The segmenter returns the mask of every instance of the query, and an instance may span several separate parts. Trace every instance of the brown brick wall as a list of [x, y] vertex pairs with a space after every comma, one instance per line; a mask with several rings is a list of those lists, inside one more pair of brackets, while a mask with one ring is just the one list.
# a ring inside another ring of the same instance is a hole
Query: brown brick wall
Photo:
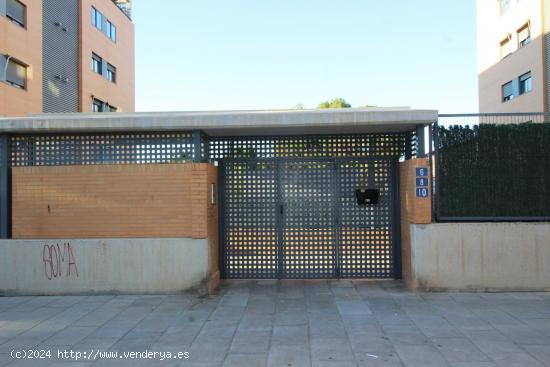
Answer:
[[[209, 290], [212, 290], [218, 286], [220, 278], [220, 274], [218, 261], [219, 249], [219, 237], [218, 204], [220, 199], [219, 194], [219, 187], [217, 184], [218, 179], [216, 167], [209, 165], [207, 169], [207, 190], [206, 194], [207, 200], [207, 234], [210, 245], [210, 266], [211, 272], [210, 277], [210, 281], [208, 285]], [[211, 204], [211, 184], [214, 183], [217, 185], [216, 196], [217, 194], [215, 206]]]
[[171, 165], [112, 165], [45, 167], [14, 167], [12, 173], [12, 238], [90, 238], [113, 237], [181, 237], [202, 238], [213, 237], [213, 219], [207, 221], [209, 212], [218, 211], [210, 205], [210, 181], [216, 180], [216, 168], [208, 164], [175, 164]]
[[432, 205], [431, 197], [425, 198], [416, 198], [416, 167], [429, 167], [429, 162], [428, 158], [418, 158], [405, 161], [400, 163], [400, 173], [401, 209], [402, 219], [406, 219], [408, 222], [418, 224], [431, 223], [432, 215], [431, 205]]
[[[429, 167], [429, 158], [418, 158], [405, 161], [400, 163], [400, 190], [401, 212], [401, 230], [402, 266], [402, 275], [405, 282], [410, 288], [416, 288], [416, 284], [412, 284], [411, 263], [410, 232], [410, 224], [427, 224], [432, 222], [432, 200], [431, 195], [427, 198], [416, 198], [416, 167]], [[432, 183], [430, 179], [430, 188]]]

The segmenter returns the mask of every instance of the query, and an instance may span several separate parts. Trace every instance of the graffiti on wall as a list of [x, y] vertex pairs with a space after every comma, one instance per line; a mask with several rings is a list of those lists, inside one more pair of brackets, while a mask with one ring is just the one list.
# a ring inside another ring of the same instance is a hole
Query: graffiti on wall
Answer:
[[42, 257], [44, 265], [44, 272], [47, 279], [50, 280], [63, 277], [78, 277], [78, 270], [76, 262], [76, 258], [71, 244], [67, 242], [62, 244], [57, 243], [55, 244], [45, 244], [43, 247], [43, 252]]

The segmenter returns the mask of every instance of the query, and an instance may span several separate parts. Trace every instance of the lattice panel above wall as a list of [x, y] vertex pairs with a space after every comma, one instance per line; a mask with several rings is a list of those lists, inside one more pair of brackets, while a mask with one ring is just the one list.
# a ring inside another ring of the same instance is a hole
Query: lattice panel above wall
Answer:
[[267, 158], [319, 158], [342, 157], [359, 157], [376, 156], [399, 157], [405, 155], [407, 148], [414, 149], [413, 147], [407, 147], [407, 141], [411, 141], [404, 132], [394, 134], [371, 134], [349, 135], [320, 135], [298, 136], [223, 138], [211, 138], [209, 146], [210, 159], [214, 161], [226, 158], [252, 158], [256, 159]]
[[179, 132], [177, 133], [116, 134], [58, 135], [15, 135], [11, 137], [11, 166], [34, 166], [77, 165], [104, 164], [135, 164], [158, 163], [182, 163], [193, 161], [195, 153], [192, 132]]

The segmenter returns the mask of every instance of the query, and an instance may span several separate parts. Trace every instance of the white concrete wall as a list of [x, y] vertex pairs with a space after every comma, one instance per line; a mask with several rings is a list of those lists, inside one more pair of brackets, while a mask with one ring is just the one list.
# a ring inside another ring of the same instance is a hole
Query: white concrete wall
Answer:
[[443, 224], [411, 225], [411, 284], [421, 289], [436, 290], [543, 290], [550, 291], [550, 223], [447, 223]]
[[209, 247], [207, 239], [194, 239], [181, 238], [177, 239], [84, 239], [56, 240], [0, 240], [0, 294], [36, 294], [45, 295], [68, 294], [114, 293], [169, 293], [180, 292], [201, 285], [207, 280], [209, 273]]

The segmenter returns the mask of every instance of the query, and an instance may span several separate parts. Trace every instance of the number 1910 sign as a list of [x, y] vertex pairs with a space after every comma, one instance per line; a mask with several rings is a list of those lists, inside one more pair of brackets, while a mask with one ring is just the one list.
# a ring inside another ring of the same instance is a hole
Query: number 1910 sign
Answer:
[[416, 197], [421, 198], [429, 198], [429, 171], [428, 167], [416, 167]]

